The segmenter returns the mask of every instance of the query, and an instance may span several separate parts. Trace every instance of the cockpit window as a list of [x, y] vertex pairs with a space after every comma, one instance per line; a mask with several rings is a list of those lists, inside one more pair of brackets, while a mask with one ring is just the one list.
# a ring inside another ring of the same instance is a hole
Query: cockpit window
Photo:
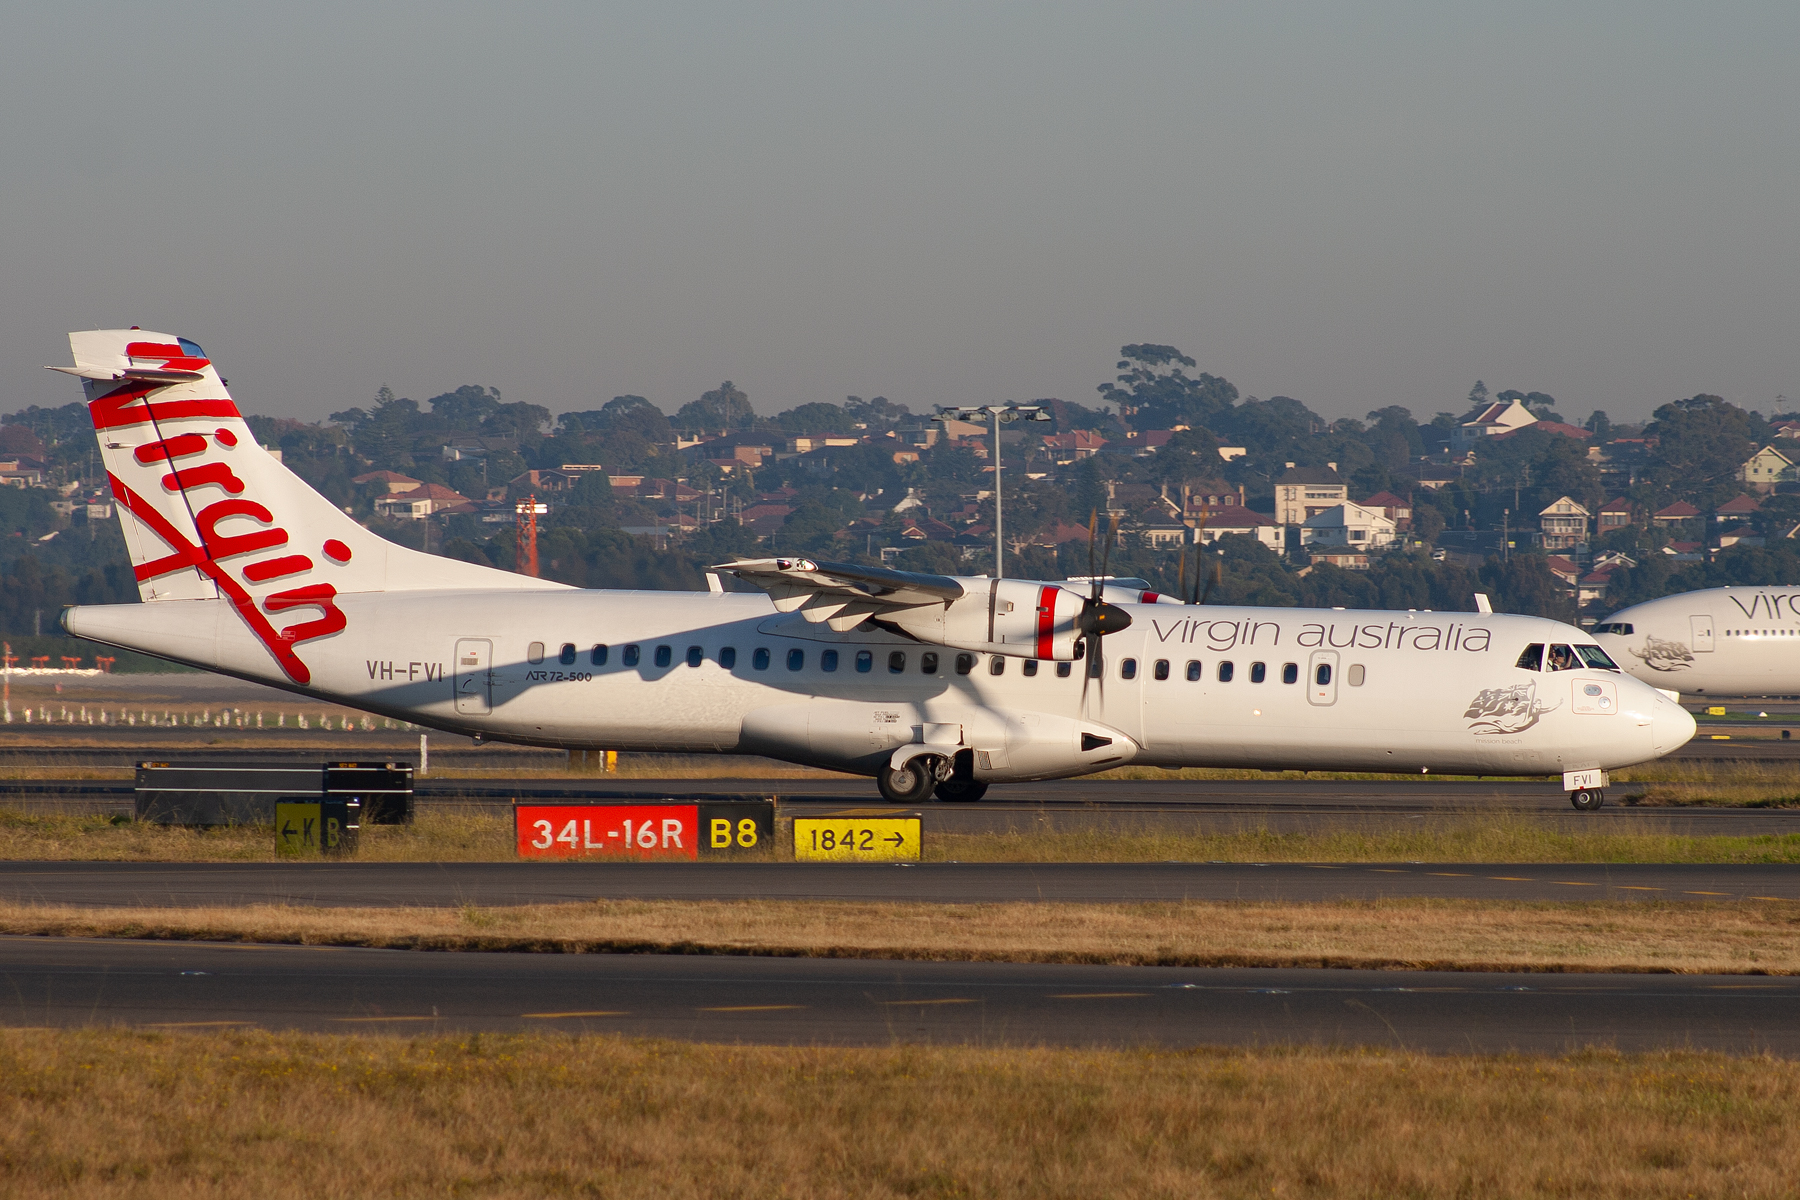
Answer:
[[1619, 671], [1619, 667], [1602, 648], [1596, 645], [1579, 645], [1575, 648], [1582, 661], [1590, 668]]
[[1524, 650], [1519, 657], [1515, 665], [1519, 668], [1535, 671], [1541, 671], [1544, 644], [1530, 644]]
[[192, 358], [206, 358], [205, 353], [198, 344], [188, 339], [177, 337], [177, 343], [185, 356]]
[[1629, 636], [1634, 634], [1634, 627], [1632, 623], [1621, 623], [1615, 622], [1597, 625], [1594, 630], [1598, 634], [1611, 634]]
[[1580, 665], [1571, 647], [1564, 644], [1551, 644], [1549, 650], [1546, 670], [1557, 671], [1575, 669]]

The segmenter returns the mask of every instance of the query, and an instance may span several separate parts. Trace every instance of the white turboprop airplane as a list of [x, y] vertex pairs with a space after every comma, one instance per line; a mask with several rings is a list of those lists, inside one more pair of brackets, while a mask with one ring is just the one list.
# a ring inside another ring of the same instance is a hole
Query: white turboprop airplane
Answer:
[[1176, 606], [1130, 589], [917, 574], [795, 559], [741, 561], [719, 567], [767, 594], [588, 591], [401, 548], [378, 537], [315, 492], [257, 445], [209, 358], [189, 340], [134, 329], [72, 333], [75, 366], [53, 368], [81, 377], [144, 603], [69, 608], [61, 620], [71, 634], [477, 738], [567, 748], [746, 753], [874, 776], [888, 800], [976, 799], [993, 783], [1075, 776], [1123, 764], [1562, 775], [1577, 808], [1599, 807], [1607, 770], [1662, 756], [1690, 739], [1696, 725], [1677, 703], [1626, 675], [1580, 630], [1544, 619], [1508, 615]]
[[1621, 610], [1594, 627], [1595, 636], [1628, 673], [1661, 689], [1712, 695], [1800, 695], [1800, 587], [1779, 585], [1766, 587], [1722, 587], [1663, 597]]

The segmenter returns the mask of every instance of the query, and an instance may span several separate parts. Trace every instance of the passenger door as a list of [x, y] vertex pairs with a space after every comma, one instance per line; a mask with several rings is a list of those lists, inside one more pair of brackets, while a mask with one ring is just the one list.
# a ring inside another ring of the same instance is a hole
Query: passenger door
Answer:
[[491, 711], [491, 641], [484, 639], [459, 639], [456, 644], [455, 657], [455, 711], [460, 715], [488, 715]]
[[1316, 650], [1311, 655], [1308, 667], [1308, 697], [1311, 704], [1318, 706], [1328, 706], [1334, 704], [1337, 696], [1339, 659], [1338, 652], [1329, 650]]
[[1713, 620], [1710, 615], [1694, 615], [1690, 617], [1691, 637], [1691, 650], [1695, 652], [1711, 652], [1715, 649]]

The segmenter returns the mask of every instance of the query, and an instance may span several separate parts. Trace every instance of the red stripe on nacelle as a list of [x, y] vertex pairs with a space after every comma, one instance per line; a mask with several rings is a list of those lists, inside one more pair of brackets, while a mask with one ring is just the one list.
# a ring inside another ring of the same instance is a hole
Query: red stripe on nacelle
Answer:
[[1037, 650], [1036, 657], [1040, 659], [1049, 659], [1053, 657], [1056, 595], [1061, 589], [1049, 586], [1041, 587], [1037, 611]]

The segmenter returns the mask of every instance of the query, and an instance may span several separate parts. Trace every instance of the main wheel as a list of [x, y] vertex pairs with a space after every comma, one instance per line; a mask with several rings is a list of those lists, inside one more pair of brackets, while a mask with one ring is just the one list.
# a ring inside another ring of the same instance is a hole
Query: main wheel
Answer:
[[876, 778], [881, 795], [892, 804], [917, 804], [929, 798], [936, 784], [933, 761], [930, 756], [922, 755], [910, 760], [897, 770], [884, 766], [878, 771]]
[[935, 794], [939, 800], [947, 802], [977, 802], [985, 795], [989, 785], [985, 782], [953, 778], [936, 785]]
[[1601, 808], [1604, 802], [1604, 793], [1599, 789], [1581, 789], [1570, 794], [1570, 799], [1574, 808], [1580, 811], [1587, 812], [1595, 811]]

